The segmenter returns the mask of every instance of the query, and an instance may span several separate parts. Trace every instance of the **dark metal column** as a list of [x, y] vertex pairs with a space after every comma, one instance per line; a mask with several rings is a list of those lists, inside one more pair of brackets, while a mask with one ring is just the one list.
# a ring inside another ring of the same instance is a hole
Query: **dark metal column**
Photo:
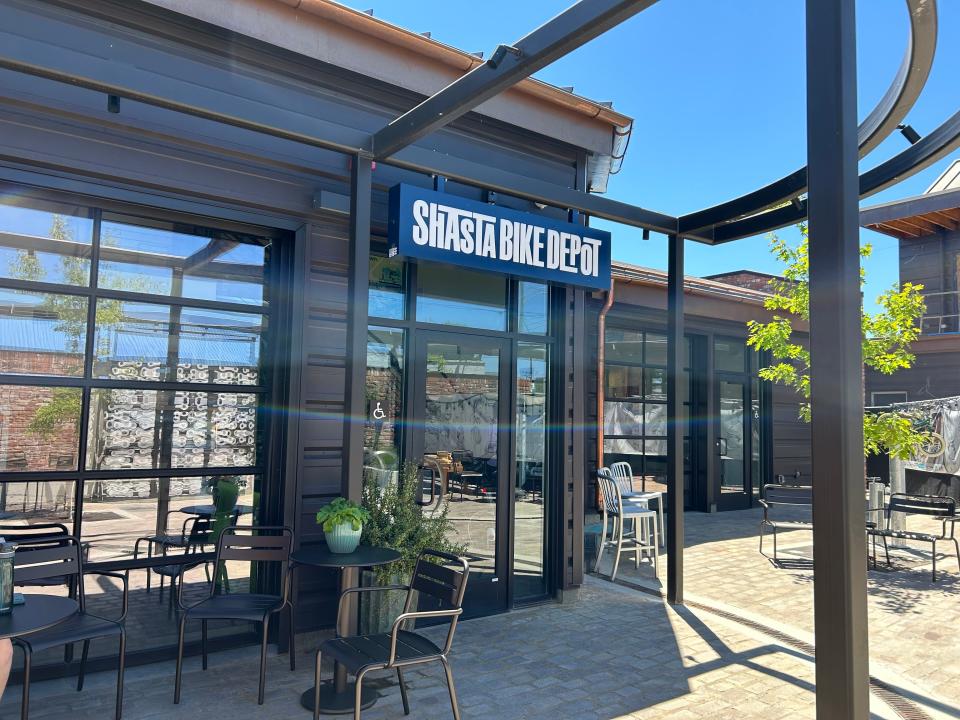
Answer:
[[346, 377], [342, 468], [343, 492], [350, 500], [359, 501], [362, 487], [362, 464], [366, 408], [365, 403], [366, 343], [368, 320], [368, 290], [372, 181], [372, 164], [369, 158], [355, 155], [351, 157], [351, 198], [347, 333]]
[[672, 234], [668, 237], [667, 360], [667, 480], [669, 507], [666, 533], [667, 559], [667, 598], [670, 603], [683, 603], [684, 499], [684, 445], [683, 440], [687, 424], [681, 399], [680, 384], [683, 379], [684, 353], [684, 238]]
[[807, 120], [808, 133], [811, 387], [817, 719], [865, 720], [869, 715], [865, 516], [862, 421], [863, 408], [859, 266], [858, 186], [855, 0], [806, 0]]

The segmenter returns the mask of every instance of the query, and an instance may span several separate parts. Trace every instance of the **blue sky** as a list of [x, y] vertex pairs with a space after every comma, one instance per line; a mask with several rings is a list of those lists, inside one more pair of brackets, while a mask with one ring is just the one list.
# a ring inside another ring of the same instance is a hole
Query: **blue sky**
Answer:
[[[805, 164], [805, 94], [804, 3], [800, 0], [662, 0], [658, 4], [541, 71], [536, 77], [558, 85], [574, 85], [576, 93], [598, 100], [612, 100], [616, 109], [635, 118], [635, 129], [623, 171], [611, 181], [607, 196], [674, 214], [695, 210], [752, 190]], [[373, 8], [376, 16], [419, 32], [430, 31], [435, 39], [468, 50], [489, 53], [499, 42], [513, 42], [569, 5], [573, 0], [488, 0], [478, 3], [431, 0], [348, 0], [348, 4], [361, 9]], [[879, 99], [897, 71], [907, 40], [907, 14], [904, 0], [876, 0], [858, 3], [859, 106], [862, 118]], [[936, 62], [924, 94], [907, 119], [923, 136], [958, 109], [956, 69], [960, 67], [960, 44], [945, 41], [960, 28], [960, 1], [940, 2], [940, 40]], [[687, 243], [687, 273], [701, 275], [745, 268], [777, 273], [778, 266], [769, 255], [765, 236], [714, 248]], [[662, 236], [644, 242], [639, 231], [618, 225], [609, 227], [614, 233], [614, 258], [665, 269], [667, 252]], [[874, 245], [874, 257], [868, 261], [867, 301], [897, 280], [896, 240], [863, 229], [861, 239]], [[958, 153], [891, 189], [865, 200], [863, 206], [922, 193]], [[898, 132], [867, 158], [861, 167], [866, 170], [907, 146]], [[796, 238], [794, 229], [784, 229], [780, 234]]]

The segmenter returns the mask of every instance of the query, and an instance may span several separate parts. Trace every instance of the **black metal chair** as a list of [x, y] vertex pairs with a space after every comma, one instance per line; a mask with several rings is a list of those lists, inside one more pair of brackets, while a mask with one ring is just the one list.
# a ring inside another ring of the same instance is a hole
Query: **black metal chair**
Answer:
[[[112, 572], [84, 570], [79, 543], [74, 537], [66, 537], [46, 545], [26, 545], [17, 549], [14, 558], [14, 584], [23, 586], [45, 579], [58, 578], [63, 582], [74, 581], [79, 608], [78, 612], [66, 620], [48, 629], [17, 638], [13, 642], [24, 652], [24, 668], [21, 713], [22, 720], [27, 720], [29, 711], [30, 674], [33, 653], [52, 648], [84, 642], [78, 675], [77, 690], [83, 690], [85, 667], [91, 640], [119, 636], [119, 653], [115, 717], [120, 720], [122, 711], [126, 640], [124, 622], [127, 614], [129, 589], [126, 575]], [[85, 606], [84, 574], [93, 574], [110, 577], [121, 581], [123, 586], [122, 611], [119, 619], [111, 620], [88, 613]]]
[[[879, 537], [883, 544], [888, 568], [891, 564], [887, 538], [931, 543], [932, 581], [937, 581], [937, 542], [952, 542], [955, 547], [958, 566], [960, 570], [960, 540], [956, 536], [956, 523], [960, 522], [960, 518], [957, 514], [957, 503], [954, 498], [947, 496], [915, 495], [900, 493], [893, 493], [885, 510], [885, 528], [868, 528], [868, 534], [874, 538]], [[942, 525], [941, 532], [938, 536], [934, 533], [892, 529], [891, 524], [892, 515], [897, 512], [907, 515], [921, 515], [939, 519]]]
[[[180, 700], [185, 628], [187, 620], [198, 619], [202, 621], [201, 649], [203, 670], [207, 670], [207, 622], [212, 619], [257, 622], [261, 623], [261, 647], [258, 704], [263, 704], [264, 696], [269, 620], [271, 615], [287, 610], [289, 614], [289, 650], [291, 671], [295, 669], [295, 633], [294, 610], [289, 598], [290, 588], [289, 558], [294, 534], [290, 528], [277, 526], [225, 528], [218, 539], [214, 575], [207, 597], [192, 606], [185, 606], [182, 601], [183, 586], [182, 573], [191, 566], [181, 566], [177, 595], [177, 603], [182, 612], [180, 619], [174, 701], [176, 705]], [[216, 580], [220, 575], [220, 564], [230, 561], [279, 563], [281, 570], [282, 595], [246, 593], [230, 594], [227, 587], [219, 594]]]
[[[141, 552], [141, 543], [146, 543], [147, 557], [153, 557], [156, 548], [165, 556], [170, 549], [181, 549], [188, 553], [197, 550], [204, 551], [206, 544], [212, 544], [216, 541], [212, 536], [213, 519], [208, 516], [189, 516], [182, 524], [180, 533], [172, 534], [164, 533], [141, 537], [136, 540], [134, 550], [134, 559], [138, 559]], [[164, 587], [164, 578], [169, 577], [173, 583], [178, 573], [178, 566], [164, 566], [156, 568], [146, 568], [146, 589], [149, 593], [151, 589], [151, 578], [153, 573], [160, 575], [160, 590], [162, 595]], [[168, 522], [170, 515], [178, 511], [168, 511], [167, 516]], [[176, 591], [171, 583], [171, 593]], [[169, 572], [164, 572], [164, 568], [168, 568]]]
[[[316, 655], [315, 679], [314, 720], [319, 720], [322, 655], [329, 655], [356, 676], [354, 720], [360, 720], [362, 685], [365, 674], [375, 670], [396, 670], [405, 714], [409, 715], [409, 703], [402, 670], [410, 666], [440, 661], [444, 668], [454, 719], [461, 720], [452, 673], [448, 660], [458, 619], [462, 612], [462, 602], [469, 574], [469, 564], [463, 559], [447, 553], [428, 549], [420, 553], [409, 585], [349, 588], [341, 594], [338, 607], [337, 627], [340, 627], [340, 616], [344, 609], [344, 600], [352, 594], [391, 590], [405, 590], [407, 594], [403, 612], [395, 619], [390, 634], [343, 637], [338, 636], [322, 643]], [[402, 629], [407, 622], [421, 619], [450, 617], [445, 644], [442, 649], [423, 635]], [[439, 610], [411, 611], [415, 592], [421, 599], [430, 598], [441, 606]], [[430, 558], [441, 560], [443, 564], [434, 563]], [[451, 565], [458, 565], [459, 569], [452, 569]]]

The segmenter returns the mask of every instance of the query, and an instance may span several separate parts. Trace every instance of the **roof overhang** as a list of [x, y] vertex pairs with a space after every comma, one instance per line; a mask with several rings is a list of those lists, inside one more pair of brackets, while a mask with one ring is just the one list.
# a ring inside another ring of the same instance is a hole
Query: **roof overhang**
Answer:
[[900, 239], [909, 240], [942, 233], [960, 230], [960, 189], [953, 189], [918, 196], [866, 208], [860, 211], [860, 226]]

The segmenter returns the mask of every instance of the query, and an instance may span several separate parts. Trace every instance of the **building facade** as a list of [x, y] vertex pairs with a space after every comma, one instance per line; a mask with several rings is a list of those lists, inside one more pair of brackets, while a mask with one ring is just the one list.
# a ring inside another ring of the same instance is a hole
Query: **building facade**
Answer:
[[[371, 231], [360, 277], [351, 240], [351, 156], [306, 141], [316, 126], [352, 145], [480, 62], [472, 55], [325, 0], [290, 4], [281, 0], [0, 2], [0, 40], [24, 65], [57, 68], [56, 77], [0, 68], [0, 506], [4, 526], [61, 521], [80, 537], [91, 564], [136, 558], [146, 551], [143, 536], [187, 529], [197, 506], [210, 503], [213, 492], [235, 493], [240, 522], [293, 527], [298, 547], [324, 542], [314, 514], [335, 496], [359, 496], [352, 477], [380, 485], [402, 481], [405, 460], [415, 463], [423, 512], [446, 512], [473, 567], [467, 607], [474, 616], [559, 597], [583, 581], [584, 517], [594, 508], [593, 480], [599, 460], [628, 459], [637, 473], [662, 483], [664, 447], [664, 276], [638, 268], [615, 267], [615, 302], [607, 317], [605, 373], [597, 372], [598, 324], [606, 294], [578, 286], [389, 255], [389, 190], [400, 183], [558, 223], [586, 224], [563, 208], [544, 207], [482, 187], [484, 168], [506, 168], [535, 182], [597, 193], [622, 158], [632, 121], [608, 107], [533, 80], [525, 81], [405, 151], [407, 157], [441, 154], [470, 169], [474, 186], [411, 170], [414, 160], [380, 163], [372, 170]], [[781, 398], [756, 380], [759, 359], [744, 346], [745, 320], [764, 318], [761, 292], [708, 281], [689, 281], [689, 411], [704, 419], [690, 439], [685, 507], [701, 510], [749, 507], [759, 487], [775, 473], [808, 472], [807, 441], [792, 398]], [[146, 589], [147, 571], [131, 571], [134, 595], [128, 633], [133, 662], [166, 656], [177, 638], [168, 597]], [[300, 569], [294, 577], [298, 630], [332, 625], [336, 599], [334, 574]], [[252, 567], [228, 567], [231, 589], [270, 589], [277, 576]], [[247, 629], [211, 623], [212, 646], [249, 641]], [[91, 608], [116, 603], [116, 588], [89, 584]], [[368, 298], [366, 326], [349, 326], [356, 291]], [[362, 453], [350, 454], [345, 438], [352, 427], [362, 427]], [[258, 132], [256, 123], [280, 120], [287, 135]], [[125, 95], [104, 94], [91, 79], [129, 89]], [[349, 376], [364, 369], [362, 393], [351, 392]], [[203, 569], [188, 577], [188, 593], [203, 587]], [[365, 338], [365, 356], [349, 352], [354, 335]], [[106, 657], [113, 649], [93, 646], [91, 657]], [[63, 82], [73, 72], [85, 82]]]

